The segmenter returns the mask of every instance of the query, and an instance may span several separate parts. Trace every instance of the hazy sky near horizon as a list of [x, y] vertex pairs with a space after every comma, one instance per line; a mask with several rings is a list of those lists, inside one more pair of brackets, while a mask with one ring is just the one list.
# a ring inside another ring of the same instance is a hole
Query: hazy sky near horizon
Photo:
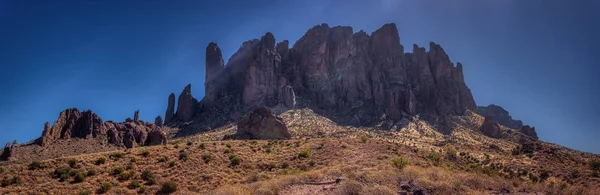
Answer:
[[237, 50], [243, 41], [260, 37], [270, 30], [278, 41], [290, 39], [291, 45], [310, 28], [321, 23], [327, 23], [331, 26], [344, 25], [371, 32], [389, 22], [396, 22], [402, 43], [409, 53], [414, 43], [428, 48], [430, 40], [440, 44], [454, 62], [462, 62], [466, 80], [478, 105], [498, 104], [508, 110], [513, 117], [536, 127], [541, 140], [555, 143], [579, 150], [600, 153], [600, 108], [600, 53], [598, 49], [600, 30], [600, 2], [593, 0], [386, 0], [305, 0], [301, 1], [275, 0], [250, 1], [210, 0], [200, 1], [122, 0], [0, 0], [0, 144], [15, 140], [25, 142], [40, 137], [45, 121], [54, 123], [60, 111], [74, 106], [82, 110], [91, 109], [105, 120], [123, 121], [139, 108], [141, 120], [153, 121], [156, 116], [165, 114], [168, 94], [174, 93], [178, 95], [186, 84], [191, 83], [194, 96], [200, 100], [203, 96], [205, 49], [209, 42], [218, 42], [226, 60]]

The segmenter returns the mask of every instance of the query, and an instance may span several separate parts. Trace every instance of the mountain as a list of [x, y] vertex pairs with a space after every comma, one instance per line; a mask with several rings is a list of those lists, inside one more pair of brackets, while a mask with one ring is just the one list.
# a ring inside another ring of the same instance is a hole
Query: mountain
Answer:
[[464, 80], [462, 63], [454, 65], [441, 46], [432, 42], [428, 51], [414, 44], [412, 53], [405, 53], [395, 24], [387, 24], [369, 35], [363, 31], [354, 33], [352, 28], [343, 26], [330, 27], [325, 23], [311, 29], [290, 48], [287, 40], [276, 43], [273, 33], [266, 33], [262, 38], [244, 42], [238, 51], [225, 64], [220, 49], [216, 43], [210, 43], [206, 49], [206, 70], [205, 97], [199, 102], [191, 96], [191, 86], [187, 85], [179, 97], [177, 113], [174, 113], [174, 95], [170, 94], [165, 124], [184, 128], [178, 135], [187, 135], [208, 130], [236, 120], [251, 109], [261, 106], [282, 106], [289, 109], [307, 107], [334, 118], [338, 123], [362, 126], [374, 125], [384, 120], [397, 121], [405, 117], [418, 114], [427, 119], [444, 119], [448, 116], [464, 114], [466, 110], [476, 110], [476, 105], [472, 95]]
[[123, 122], [104, 121], [92, 111], [80, 111], [75, 108], [63, 110], [53, 125], [46, 123], [39, 139], [24, 144], [8, 143], [0, 155], [1, 194], [188, 194], [508, 194], [600, 194], [600, 155], [573, 150], [539, 140], [535, 128], [513, 119], [506, 110], [497, 105], [477, 106], [463, 76], [463, 64], [452, 62], [440, 45], [430, 42], [429, 51], [414, 44], [412, 53], [405, 53], [395, 24], [387, 24], [370, 34], [347, 27], [322, 24], [312, 28], [290, 48], [288, 41], [276, 42], [273, 33], [267, 33], [259, 39], [245, 41], [225, 65], [218, 43], [209, 43], [206, 49], [205, 97], [199, 100], [192, 95], [192, 84], [186, 85], [179, 95], [169, 94], [164, 118], [158, 115], [153, 123], [139, 120], [140, 110]]

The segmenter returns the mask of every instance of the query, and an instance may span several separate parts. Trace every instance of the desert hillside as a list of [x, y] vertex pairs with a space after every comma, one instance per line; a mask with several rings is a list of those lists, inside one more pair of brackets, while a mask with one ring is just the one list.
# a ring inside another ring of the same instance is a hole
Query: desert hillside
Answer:
[[456, 125], [450, 136], [442, 134], [427, 122], [414, 118], [401, 121], [386, 130], [379, 130], [340, 125], [307, 109], [296, 109], [283, 112], [279, 115], [288, 126], [293, 138], [289, 140], [221, 140], [223, 136], [236, 132], [236, 125], [231, 125], [196, 135], [172, 140], [166, 145], [137, 147], [130, 149], [114, 149], [109, 151], [20, 163], [3, 163], [1, 167], [2, 181], [1, 194], [145, 194], [168, 193], [172, 191], [176, 194], [397, 194], [401, 192], [439, 194], [599, 194], [600, 178], [588, 163], [599, 156], [574, 151], [558, 146], [541, 142], [531, 151], [514, 151], [520, 146], [509, 140], [489, 138], [473, 127], [483, 124], [483, 117], [473, 113], [454, 118]]

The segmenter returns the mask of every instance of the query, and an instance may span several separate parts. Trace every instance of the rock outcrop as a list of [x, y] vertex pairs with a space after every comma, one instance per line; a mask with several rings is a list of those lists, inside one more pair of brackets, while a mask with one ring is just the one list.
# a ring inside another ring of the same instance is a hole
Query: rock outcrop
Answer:
[[180, 95], [178, 101], [177, 111], [175, 115], [176, 115], [178, 120], [181, 121], [190, 121], [194, 115], [195, 110], [197, 102], [197, 101], [192, 95], [191, 88], [191, 84], [188, 84], [184, 89]]
[[[476, 105], [471, 93], [464, 80], [462, 64], [457, 63], [456, 68], [441, 46], [432, 42], [429, 51], [414, 44], [412, 53], [405, 53], [395, 24], [387, 24], [369, 35], [363, 31], [354, 33], [352, 28], [343, 26], [329, 27], [326, 23], [312, 28], [290, 48], [288, 40], [277, 43], [272, 33], [267, 33], [259, 39], [244, 42], [239, 49], [223, 67], [221, 51], [216, 43], [210, 43], [207, 47], [205, 97], [194, 108], [190, 90], [185, 89], [180, 98], [176, 117], [181, 121], [195, 121], [192, 125], [187, 126], [182, 132], [193, 133], [234, 121], [246, 112], [261, 106], [271, 107], [280, 104], [289, 108], [296, 107], [309, 107], [318, 112], [333, 116], [338, 123], [353, 125], [373, 125], [382, 120], [396, 121], [408, 116], [418, 114], [425, 118], [442, 118], [447, 116], [464, 114], [467, 109], [475, 111]], [[165, 119], [167, 124], [172, 121]]]
[[164, 121], [165, 125], [170, 123], [174, 118], [175, 110], [174, 103], [175, 105], [175, 95], [176, 94], [172, 93], [168, 96], [168, 103], [165, 116], [165, 120]]
[[15, 139], [12, 143], [12, 146], [10, 142], [6, 143], [5, 147], [4, 148], [0, 154], [0, 161], [4, 161], [11, 160], [14, 155], [16, 151], [17, 145], [18, 147], [18, 143]]
[[139, 110], [136, 110], [134, 113], [134, 117], [133, 121], [136, 122], [140, 121], [139, 120]]
[[500, 124], [509, 128], [516, 129], [521, 129], [523, 126], [523, 122], [520, 120], [513, 120], [508, 111], [501, 107], [493, 104], [486, 106], [478, 106], [476, 112], [481, 115], [484, 116], [492, 116], [496, 122]]
[[290, 139], [291, 135], [288, 131], [286, 124], [282, 120], [281, 118], [277, 117], [272, 109], [265, 107], [259, 107], [252, 112], [247, 114], [240, 119], [237, 124], [237, 132], [233, 135], [224, 137], [224, 139], [248, 139], [271, 140], [279, 140]]
[[154, 124], [158, 126], [162, 126], [163, 124], [163, 120], [161, 116], [157, 116], [155, 119], [155, 123]]
[[75, 108], [71, 108], [61, 112], [58, 118], [51, 127], [49, 122], [46, 123], [42, 135], [36, 142], [42, 146], [47, 146], [60, 139], [68, 139], [77, 138], [88, 139], [92, 138], [105, 139], [109, 143], [118, 146], [123, 146], [130, 148], [140, 145], [141, 146], [154, 145], [157, 143], [166, 143], [166, 134], [163, 133], [161, 127], [151, 123], [140, 121], [130, 120], [126, 122], [118, 123], [110, 121], [103, 122], [96, 114], [89, 110], [82, 112]]
[[521, 130], [522, 133], [536, 140], [538, 139], [537, 132], [536, 134], [535, 127], [531, 127], [528, 125], [526, 125], [522, 127]]
[[499, 124], [495, 121], [493, 117], [489, 116], [487, 116], [484, 121], [482, 127], [481, 125], [481, 130], [484, 134], [485, 135], [494, 138], [501, 138], [503, 133], [502, 129]]

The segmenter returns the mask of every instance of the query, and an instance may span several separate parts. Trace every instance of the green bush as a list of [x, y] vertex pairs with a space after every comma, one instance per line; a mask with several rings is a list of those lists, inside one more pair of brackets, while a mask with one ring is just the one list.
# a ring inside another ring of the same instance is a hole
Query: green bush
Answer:
[[141, 151], [141, 155], [144, 157], [148, 157], [150, 153], [151, 152], [146, 149], [144, 149]]
[[132, 181], [126, 186], [130, 189], [135, 189], [141, 187], [141, 185], [139, 181], [138, 180], [134, 180]]
[[230, 166], [234, 167], [240, 164], [241, 160], [240, 158], [235, 155], [231, 155], [229, 156], [230, 162]]
[[40, 162], [38, 161], [34, 161], [32, 162], [28, 165], [28, 169], [30, 170], [34, 170], [42, 168], [42, 166]]
[[231, 144], [227, 143], [226, 146], [228, 148], [232, 148]]
[[434, 166], [439, 166], [440, 164], [440, 162], [441, 158], [439, 154], [435, 152], [430, 152], [427, 156], [428, 159], [432, 161]]
[[68, 162], [68, 164], [71, 168], [75, 168], [77, 164], [77, 160], [75, 159], [69, 159]]
[[200, 146], [197, 148], [201, 149], [205, 149], [205, 145], [206, 144], [202, 143], [198, 145]]
[[123, 157], [125, 155], [121, 152], [116, 152], [109, 154], [109, 158], [117, 160], [115, 159], [119, 159]]
[[97, 173], [95, 169], [91, 168], [87, 170], [87, 174], [85, 175], [90, 176], [96, 175], [96, 173]]
[[146, 181], [146, 185], [154, 185], [156, 182], [155, 178], [152, 172], [148, 170], [146, 170], [142, 172], [141, 178], [145, 181]]
[[193, 142], [189, 141], [187, 142], [187, 146], [189, 146], [193, 145]]
[[141, 188], [140, 186], [137, 192], [140, 194], [144, 194], [146, 191], [146, 187], [145, 186], [141, 186]]
[[177, 184], [175, 182], [171, 181], [165, 181], [161, 186], [160, 192], [168, 194], [170, 194], [176, 191], [177, 191]]
[[310, 161], [309, 164], [309, 166], [314, 167], [316, 163], [314, 161]]
[[67, 166], [56, 167], [55, 169], [52, 175], [53, 175], [53, 178], [60, 178], [64, 176], [66, 176], [68, 179], [68, 175], [71, 170], [71, 167]]
[[96, 165], [100, 165], [105, 164], [106, 160], [106, 158], [102, 157], [101, 157], [97, 159], [95, 163]]
[[81, 172], [77, 173], [74, 177], [74, 179], [73, 183], [80, 183], [84, 181], [86, 176], [87, 175], [83, 172]]
[[588, 161], [588, 163], [589, 167], [593, 170], [596, 171], [600, 171], [600, 159], [598, 158], [593, 158]]
[[170, 163], [169, 161], [169, 168], [171, 168], [175, 166], [176, 164], [176, 162], [175, 161], [171, 161]]
[[158, 163], [160, 163], [168, 161], [168, 158], [166, 157], [161, 157], [157, 159]]
[[392, 165], [397, 168], [401, 170], [402, 169], [407, 165], [409, 164], [409, 160], [406, 157], [399, 155], [391, 159], [392, 162]]
[[124, 172], [124, 169], [121, 167], [115, 167], [117, 168], [113, 168], [111, 171], [111, 174], [116, 175], [118, 175]]
[[187, 160], [188, 158], [188, 154], [185, 152], [180, 152], [179, 155], [179, 160]]
[[90, 190], [83, 190], [79, 192], [79, 195], [91, 195], [94, 193]]
[[130, 160], [131, 163], [134, 163], [138, 160], [134, 157], [132, 157]]
[[306, 158], [310, 157], [310, 156], [312, 152], [310, 149], [306, 149], [301, 151], [300, 151], [298, 155], [298, 158]]
[[106, 182], [104, 183], [102, 183], [100, 187], [99, 192], [100, 194], [108, 192], [112, 187], [110, 183]]
[[119, 175], [118, 180], [122, 182], [122, 181], [126, 181], [133, 177], [134, 172], [132, 171], [130, 172], [121, 172]]
[[204, 154], [203, 153], [202, 158], [206, 165], [207, 164], [212, 160], [212, 155], [210, 154]]

